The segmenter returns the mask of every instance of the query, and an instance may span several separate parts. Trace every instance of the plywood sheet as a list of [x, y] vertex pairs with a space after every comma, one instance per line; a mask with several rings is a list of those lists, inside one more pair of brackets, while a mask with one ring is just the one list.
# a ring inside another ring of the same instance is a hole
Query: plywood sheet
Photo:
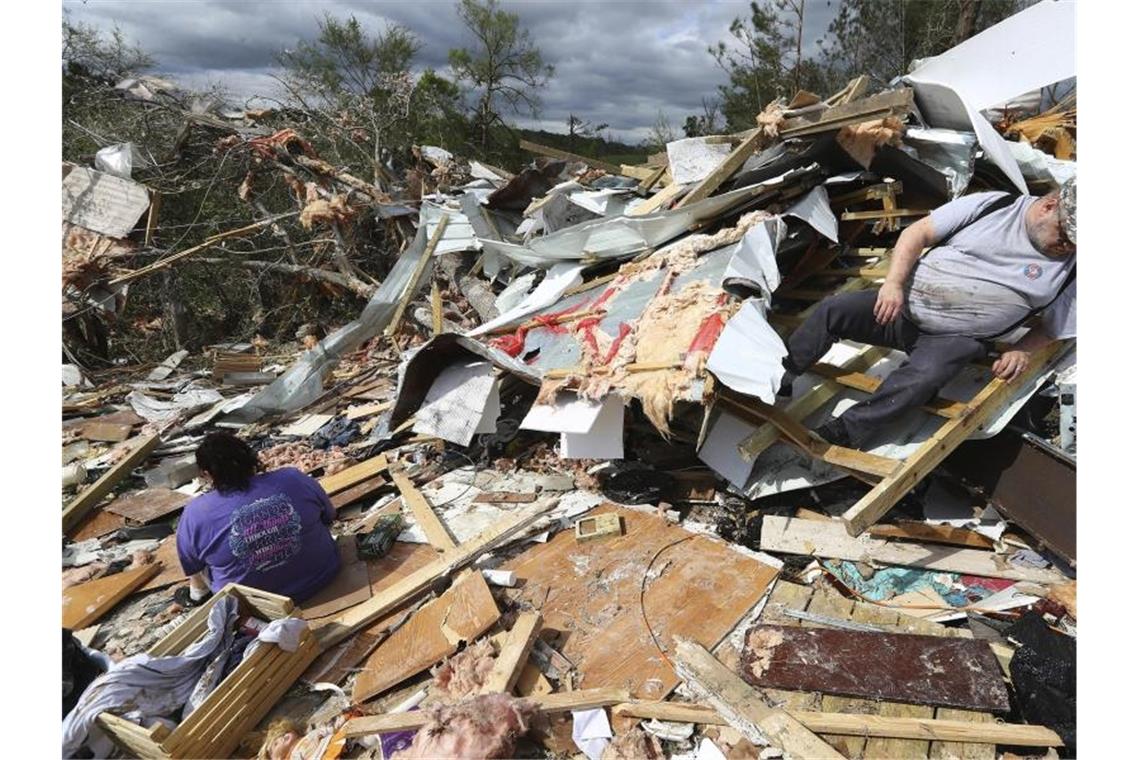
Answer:
[[498, 621], [500, 612], [481, 573], [471, 571], [458, 581], [446, 592], [413, 614], [411, 618], [369, 656], [354, 685], [353, 702], [359, 703], [374, 696], [435, 664], [456, 651], [461, 642], [471, 642]]
[[105, 510], [122, 516], [137, 523], [145, 524], [174, 513], [182, 508], [190, 501], [191, 497], [168, 488], [149, 488], [119, 496], [106, 505]]
[[742, 677], [755, 686], [817, 691], [824, 693], [926, 705], [1006, 711], [1010, 708], [1000, 668], [988, 644], [982, 641], [948, 637], [880, 633], [758, 624], [747, 631], [741, 669]]
[[68, 534], [74, 542], [80, 542], [105, 535], [126, 526], [126, 521], [122, 516], [100, 509], [86, 517], [80, 525]]
[[304, 618], [310, 620], [334, 614], [342, 610], [368, 600], [372, 595], [367, 564], [357, 558], [354, 535], [340, 536], [337, 541], [341, 565], [340, 571], [330, 584], [304, 603], [302, 613]]
[[128, 570], [106, 577], [69, 587], [63, 591], [63, 627], [74, 630], [84, 628], [92, 625], [120, 601], [160, 571], [157, 563], [134, 570]]
[[164, 539], [159, 545], [154, 554], [155, 562], [161, 565], [160, 573], [142, 586], [139, 591], [144, 592], [172, 585], [181, 581], [185, 582], [187, 578], [183, 571], [178, 557], [175, 537], [171, 535]]
[[[388, 627], [405, 615], [413, 602], [398, 609], [368, 626], [341, 644], [323, 653], [303, 675], [303, 679], [310, 683], [325, 681], [339, 684], [384, 638]], [[397, 542], [383, 558], [366, 560], [372, 594], [377, 595], [409, 574], [438, 559], [438, 553], [429, 545]], [[311, 625], [315, 627], [319, 624], [314, 621]]]
[[[583, 678], [577, 688], [626, 687], [639, 698], [662, 698], [680, 682], [673, 669], [654, 643], [653, 634], [667, 653], [672, 647], [673, 636], [689, 637], [711, 650], [757, 602], [775, 578], [778, 570], [732, 550], [726, 543], [663, 524], [660, 518], [605, 503], [588, 514], [617, 513], [623, 518], [626, 534], [589, 542], [577, 542], [571, 530], [564, 530], [545, 544], [538, 544], [501, 565], [501, 569], [512, 570], [525, 582], [515, 596], [544, 615], [544, 628], [560, 631], [559, 651], [575, 663]], [[653, 575], [646, 582], [643, 607], [653, 632], [652, 636], [642, 616], [641, 583], [650, 569]]]

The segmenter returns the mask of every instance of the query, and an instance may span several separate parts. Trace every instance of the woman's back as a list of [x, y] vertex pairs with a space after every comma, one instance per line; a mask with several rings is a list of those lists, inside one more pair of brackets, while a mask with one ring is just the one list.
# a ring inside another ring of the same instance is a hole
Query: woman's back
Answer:
[[189, 575], [208, 568], [211, 588], [215, 593], [230, 581], [288, 596], [298, 603], [311, 596], [333, 580], [339, 570], [339, 553], [327, 526], [332, 522], [334, 511], [327, 496], [316, 481], [292, 467], [252, 476], [247, 489], [227, 492], [213, 491], [197, 497], [187, 505], [177, 530], [177, 548], [184, 571]]

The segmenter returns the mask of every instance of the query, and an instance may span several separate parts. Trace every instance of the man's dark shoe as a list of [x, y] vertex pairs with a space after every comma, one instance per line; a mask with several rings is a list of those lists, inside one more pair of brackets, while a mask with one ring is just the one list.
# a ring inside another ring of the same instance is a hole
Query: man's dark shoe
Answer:
[[841, 418], [833, 418], [814, 430], [816, 434], [831, 444], [847, 448], [854, 448], [852, 441], [847, 430], [846, 425]]
[[783, 397], [788, 398], [792, 396], [792, 392], [793, 384], [797, 377], [789, 371], [785, 370], [780, 382], [779, 388], [776, 394], [779, 397]]

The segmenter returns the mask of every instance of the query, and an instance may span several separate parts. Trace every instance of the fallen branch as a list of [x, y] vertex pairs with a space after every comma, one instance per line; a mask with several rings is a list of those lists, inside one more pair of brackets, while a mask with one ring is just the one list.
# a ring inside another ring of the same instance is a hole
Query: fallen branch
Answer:
[[227, 258], [202, 259], [202, 263], [213, 264], [233, 264], [244, 268], [261, 271], [269, 271], [302, 276], [332, 284], [350, 291], [361, 298], [369, 299], [376, 288], [356, 278], [340, 273], [331, 272], [319, 268], [281, 262], [270, 262], [255, 260]]

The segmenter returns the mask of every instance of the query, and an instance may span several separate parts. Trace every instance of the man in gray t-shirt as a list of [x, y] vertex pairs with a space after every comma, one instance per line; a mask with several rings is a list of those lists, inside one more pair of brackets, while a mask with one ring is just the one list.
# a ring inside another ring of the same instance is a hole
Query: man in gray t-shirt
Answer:
[[1028, 366], [1030, 354], [1054, 340], [1076, 337], [1076, 284], [1075, 280], [1076, 198], [1075, 177], [1060, 190], [1039, 198], [980, 192], [945, 204], [902, 232], [894, 248], [887, 276], [878, 290], [846, 293], [826, 298], [789, 339], [781, 395], [788, 395], [793, 378], [810, 369], [837, 340], [845, 338], [906, 351], [909, 359], [882, 382], [874, 394], [816, 430], [823, 438], [838, 445], [861, 447], [878, 428], [910, 409], [924, 404], [967, 363], [986, 354], [986, 341], [1018, 327], [1030, 317], [1030, 331], [993, 362], [994, 374], [1011, 381]]

